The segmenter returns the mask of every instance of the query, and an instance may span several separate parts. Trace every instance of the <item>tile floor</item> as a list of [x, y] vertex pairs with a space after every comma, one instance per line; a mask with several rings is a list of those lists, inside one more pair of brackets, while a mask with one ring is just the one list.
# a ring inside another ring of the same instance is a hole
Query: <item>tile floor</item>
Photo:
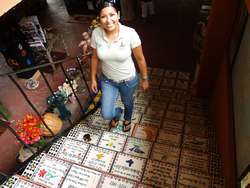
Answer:
[[[122, 132], [122, 119], [117, 127], [113, 128], [109, 127], [109, 121], [105, 121], [100, 117], [100, 108], [93, 114], [83, 120], [77, 125], [66, 135], [53, 144], [47, 153], [43, 153], [29, 163], [25, 170], [21, 173], [14, 176], [5, 183], [2, 187], [54, 187], [96, 187], [100, 188], [119, 187], [156, 187], [165, 188], [169, 187], [186, 188], [208, 188], [212, 187], [216, 188], [223, 187], [223, 178], [221, 175], [221, 163], [217, 151], [214, 131], [207, 117], [207, 105], [205, 100], [194, 97], [190, 92], [190, 73], [170, 71], [157, 68], [149, 68], [151, 90], [145, 93], [138, 89], [135, 95], [135, 107], [133, 115], [133, 126], [129, 133]], [[83, 137], [89, 133], [91, 141], [84, 141]], [[118, 99], [117, 105], [121, 106], [121, 101]]]

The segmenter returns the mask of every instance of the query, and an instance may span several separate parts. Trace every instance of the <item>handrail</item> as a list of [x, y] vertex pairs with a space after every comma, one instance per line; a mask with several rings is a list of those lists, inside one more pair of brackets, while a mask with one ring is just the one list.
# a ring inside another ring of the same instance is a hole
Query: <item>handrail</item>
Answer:
[[[52, 65], [54, 65], [62, 63], [65, 61], [73, 60], [74, 59], [78, 58], [79, 56], [75, 56], [77, 57], [71, 57], [61, 60], [53, 62], [41, 64], [42, 65], [38, 65], [30, 67], [15, 71], [4, 73], [0, 73], [0, 77], [2, 76], [6, 76], [22, 73], [38, 69]], [[84, 57], [92, 55], [90, 54], [92, 53], [89, 53], [81, 55], [80, 57]]]
[[[39, 113], [35, 107], [31, 102], [28, 97], [18, 83], [14, 78], [12, 75], [34, 70], [38, 70], [44, 67], [50, 66], [52, 65], [59, 64], [67, 80], [68, 79], [69, 80], [68, 76], [62, 65], [64, 62], [69, 60], [76, 59], [76, 63], [77, 63], [82, 75], [82, 77], [87, 88], [90, 97], [92, 98], [92, 96], [85, 77], [82, 69], [81, 64], [86, 63], [86, 62], [81, 63], [80, 57], [85, 57], [91, 55], [91, 53], [86, 53], [88, 54], [79, 55], [81, 56], [72, 57], [62, 60], [39, 65], [32, 67], [26, 68], [21, 70], [9, 72], [8, 73], [0, 74], [0, 76], [8, 76], [14, 83], [20, 91], [23, 96], [28, 103], [37, 114], [37, 115], [41, 117], [40, 113]], [[29, 145], [26, 144], [19, 136], [12, 127], [11, 127], [9, 122], [6, 122], [0, 119], [0, 126], [3, 126], [7, 128], [16, 138], [19, 142], [30, 150], [33, 154], [33, 155], [23, 162], [20, 168], [16, 169], [13, 173], [13, 174], [21, 171], [28, 163], [42, 152], [48, 149], [50, 145], [51, 145], [58, 139], [63, 135], [73, 128], [74, 125], [70, 119], [71, 118], [67, 118], [70, 124], [70, 126], [56, 135], [54, 135], [53, 131], [49, 128], [41, 118], [42, 121], [46, 128], [50, 131], [53, 136], [53, 137], [49, 142], [48, 144], [39, 148], [37, 152], [34, 152]], [[70, 82], [70, 86], [73, 92], [73, 93], [77, 100], [78, 104], [80, 107], [82, 115], [81, 118], [85, 118], [86, 117], [97, 109], [97, 107], [94, 108], [91, 112], [85, 113], [83, 112], [83, 108], [75, 92], [74, 91], [72, 84]], [[41, 71], [41, 74], [52, 95], [54, 95], [53, 91], [48, 81], [43, 73]], [[3, 174], [2, 172], [0, 171]]]

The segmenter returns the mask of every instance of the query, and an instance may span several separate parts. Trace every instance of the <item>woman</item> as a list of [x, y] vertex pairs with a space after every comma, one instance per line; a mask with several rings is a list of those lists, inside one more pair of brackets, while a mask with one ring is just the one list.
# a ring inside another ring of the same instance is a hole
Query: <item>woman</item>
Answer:
[[143, 53], [140, 39], [135, 30], [119, 23], [119, 15], [115, 3], [108, 1], [104, 1], [101, 6], [99, 15], [101, 27], [96, 28], [92, 33], [91, 46], [93, 49], [91, 61], [91, 90], [96, 93], [98, 91], [96, 78], [98, 63], [101, 63], [102, 72], [101, 79], [102, 100], [101, 111], [104, 119], [110, 119], [113, 127], [117, 125], [123, 110], [121, 108], [115, 107], [119, 91], [125, 109], [124, 114], [123, 131], [125, 132], [130, 130], [131, 126], [131, 121], [133, 110], [133, 95], [137, 87], [139, 81], [131, 54], [133, 54], [140, 70], [142, 90], [146, 90], [149, 86], [147, 72], [147, 65]]

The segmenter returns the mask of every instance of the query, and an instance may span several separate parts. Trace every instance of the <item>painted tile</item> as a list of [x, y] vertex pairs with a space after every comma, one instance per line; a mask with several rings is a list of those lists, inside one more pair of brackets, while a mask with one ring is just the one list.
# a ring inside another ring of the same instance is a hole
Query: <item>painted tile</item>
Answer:
[[149, 83], [151, 87], [155, 88], [160, 86], [161, 81], [161, 77], [155, 76], [150, 76]]
[[184, 126], [184, 122], [182, 121], [168, 120], [170, 119], [164, 119], [162, 124], [161, 128], [171, 132], [174, 132], [181, 133]]
[[126, 140], [127, 137], [124, 135], [119, 134], [115, 133], [107, 132], [103, 132], [103, 134], [98, 145], [100, 147], [104, 148], [109, 149], [120, 152], [122, 151], [125, 144]]
[[139, 186], [136, 188], [152, 188], [152, 186], [146, 185], [141, 183], [137, 185]]
[[84, 143], [80, 141], [74, 140], [64, 137], [62, 137], [59, 141], [52, 145], [52, 146], [48, 152], [48, 154], [52, 155], [65, 160], [76, 163], [81, 164], [82, 161], [88, 149], [89, 145]]
[[132, 117], [132, 121], [134, 124], [138, 124], [140, 122], [142, 115], [142, 113], [139, 113], [134, 111]]
[[150, 158], [153, 160], [156, 160], [169, 163], [175, 165], [177, 165], [179, 158], [180, 152], [180, 148], [174, 147], [166, 144], [158, 143], [154, 143]]
[[116, 157], [115, 161], [111, 170], [111, 173], [117, 175], [128, 178], [133, 180], [140, 181], [142, 177], [143, 170], [145, 166], [146, 160], [142, 158], [136, 157], [131, 155], [120, 153], [118, 153]]
[[37, 185], [34, 183], [32, 183], [20, 178], [20, 177], [15, 175], [13, 176], [6, 181], [1, 185], [1, 188], [11, 188], [9, 187], [14, 188], [44, 188], [41, 186]]
[[187, 114], [186, 117], [186, 122], [189, 122], [195, 124], [205, 125], [207, 123], [208, 119], [206, 117], [202, 116], [198, 116]]
[[177, 72], [176, 71], [166, 70], [165, 73], [164, 77], [165, 76], [167, 78], [176, 78], [177, 74]]
[[161, 129], [159, 132], [157, 139], [157, 142], [162, 143], [164, 143], [175, 146], [175, 147], [179, 147], [180, 145], [181, 138], [181, 134], [179, 133], [169, 132], [165, 130]]
[[83, 164], [84, 165], [88, 167], [90, 167], [99, 170], [107, 172], [109, 172], [110, 169], [112, 164], [115, 157], [116, 152], [98, 147], [92, 146], [91, 146], [89, 150], [84, 159]]
[[152, 100], [153, 94], [148, 92], [147, 93], [145, 92], [138, 92], [138, 97], [137, 95], [136, 99], [141, 101], [144, 100], [149, 101], [151, 98]]
[[194, 187], [201, 188], [206, 188], [211, 187], [210, 177], [207, 175], [203, 173], [199, 173], [191, 170], [180, 168], [179, 173], [179, 175], [177, 181], [177, 187], [180, 188]]
[[23, 170], [22, 176], [27, 178], [30, 179], [31, 179], [37, 167], [40, 163], [45, 158], [47, 154], [46, 153], [42, 153], [36, 157], [30, 162], [28, 164], [24, 171]]
[[207, 125], [198, 124], [194, 124], [187, 122], [186, 121], [185, 130], [185, 134], [190, 135], [204, 137], [208, 137], [209, 135], [209, 131]]
[[35, 182], [40, 183], [47, 186], [52, 187], [60, 187], [71, 165], [70, 163], [54, 158], [48, 155], [46, 155], [41, 161], [38, 165], [34, 172], [34, 173], [31, 179], [32, 180]]
[[104, 175], [103, 175], [101, 180], [100, 183], [99, 187], [102, 188], [135, 188], [136, 186], [136, 182], [122, 178], [119, 177], [106, 174]]
[[184, 121], [184, 113], [178, 112], [167, 111], [165, 118], [179, 121]]
[[154, 187], [166, 188], [167, 187], [174, 187], [175, 183], [176, 171], [176, 166], [158, 161], [148, 160], [143, 177], [142, 182], [146, 184], [148, 184]]
[[175, 86], [177, 89], [181, 89], [186, 90], [189, 88], [189, 82], [184, 80], [176, 80], [176, 82]]
[[153, 68], [151, 74], [151, 75], [161, 77], [164, 75], [165, 70], [160, 68]]
[[208, 153], [199, 152], [185, 149], [183, 149], [180, 162], [180, 166], [183, 167], [191, 169], [196, 171], [203, 172], [207, 174], [209, 173], [209, 163], [210, 159]]
[[175, 85], [175, 79], [169, 78], [164, 78], [162, 84], [161, 83], [161, 88], [165, 87], [169, 88], [173, 88]]
[[177, 78], [183, 80], [189, 80], [190, 78], [190, 73], [188, 72], [178, 72], [178, 74]]
[[131, 136], [133, 132], [135, 125], [134, 123], [131, 123], [131, 127], [130, 131], [126, 132], [123, 131], [123, 122], [121, 121], [119, 121], [118, 125], [116, 127], [112, 127], [110, 130], [110, 132], [116, 133], [128, 136]]
[[99, 181], [101, 177], [101, 173], [91, 169], [77, 165], [74, 164], [70, 169], [62, 185], [62, 188], [70, 188], [68, 187], [77, 188], [84, 188], [93, 187], [97, 187]]
[[184, 113], [185, 107], [185, 106], [177, 104], [171, 103], [168, 105], [168, 111], [177, 112], [179, 112]]
[[141, 124], [149, 124], [157, 128], [159, 128], [161, 124], [161, 121], [162, 117], [159, 117], [152, 115], [143, 114], [141, 121]]
[[127, 140], [127, 141], [124, 148], [124, 153], [140, 157], [144, 158], [148, 158], [149, 154], [151, 150], [152, 144], [152, 142], [145, 140], [140, 139], [131, 137], [130, 136]]
[[[81, 128], [74, 128], [68, 133], [67, 137], [70, 138], [75, 139], [80, 141], [84, 141], [85, 143], [94, 144], [92, 145], [97, 145], [97, 142], [98, 144], [100, 138], [103, 131], [101, 130], [96, 129], [88, 127], [83, 127]], [[87, 139], [86, 141], [85, 137], [88, 136], [90, 137], [90, 140]]]
[[98, 116], [94, 118], [92, 122], [91, 122], [89, 126], [96, 129], [105, 130], [109, 130], [110, 126], [109, 127], [110, 121], [111, 120], [104, 120], [102, 117]]
[[209, 150], [209, 147], [208, 138], [205, 138], [196, 136], [184, 135], [183, 146], [184, 148], [193, 150], [197, 151], [201, 151], [205, 152]]
[[143, 139], [151, 141], [155, 141], [156, 137], [157, 137], [157, 133], [158, 129], [152, 126], [146, 125], [147, 124], [143, 125], [137, 124], [135, 127], [134, 131], [132, 136], [134, 137]]

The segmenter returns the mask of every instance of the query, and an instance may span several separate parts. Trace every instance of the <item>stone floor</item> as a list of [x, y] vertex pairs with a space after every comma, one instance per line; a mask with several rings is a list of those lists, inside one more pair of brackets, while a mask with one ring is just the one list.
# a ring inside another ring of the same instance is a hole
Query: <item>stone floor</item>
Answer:
[[[82, 121], [77, 125], [66, 135], [54, 143], [47, 153], [43, 153], [34, 160], [28, 164], [25, 170], [18, 175], [13, 176], [3, 187], [20, 187], [21, 185], [27, 187], [41, 187], [45, 186], [52, 187], [102, 187], [106, 188], [111, 187], [159, 187], [208, 188], [212, 187], [216, 188], [223, 187], [223, 178], [221, 175], [221, 163], [217, 151], [214, 131], [212, 126], [207, 117], [207, 105], [206, 101], [195, 97], [190, 93], [190, 73], [172, 71], [156, 68], [149, 68], [151, 90], [145, 93], [138, 89], [135, 95], [135, 104], [133, 116], [133, 126], [130, 132], [124, 133], [122, 130], [122, 118], [116, 128], [111, 128], [108, 121], [104, 121], [100, 115], [100, 109]], [[88, 134], [90, 135], [90, 142], [82, 139]], [[121, 100], [117, 100], [117, 106], [122, 106]]]

